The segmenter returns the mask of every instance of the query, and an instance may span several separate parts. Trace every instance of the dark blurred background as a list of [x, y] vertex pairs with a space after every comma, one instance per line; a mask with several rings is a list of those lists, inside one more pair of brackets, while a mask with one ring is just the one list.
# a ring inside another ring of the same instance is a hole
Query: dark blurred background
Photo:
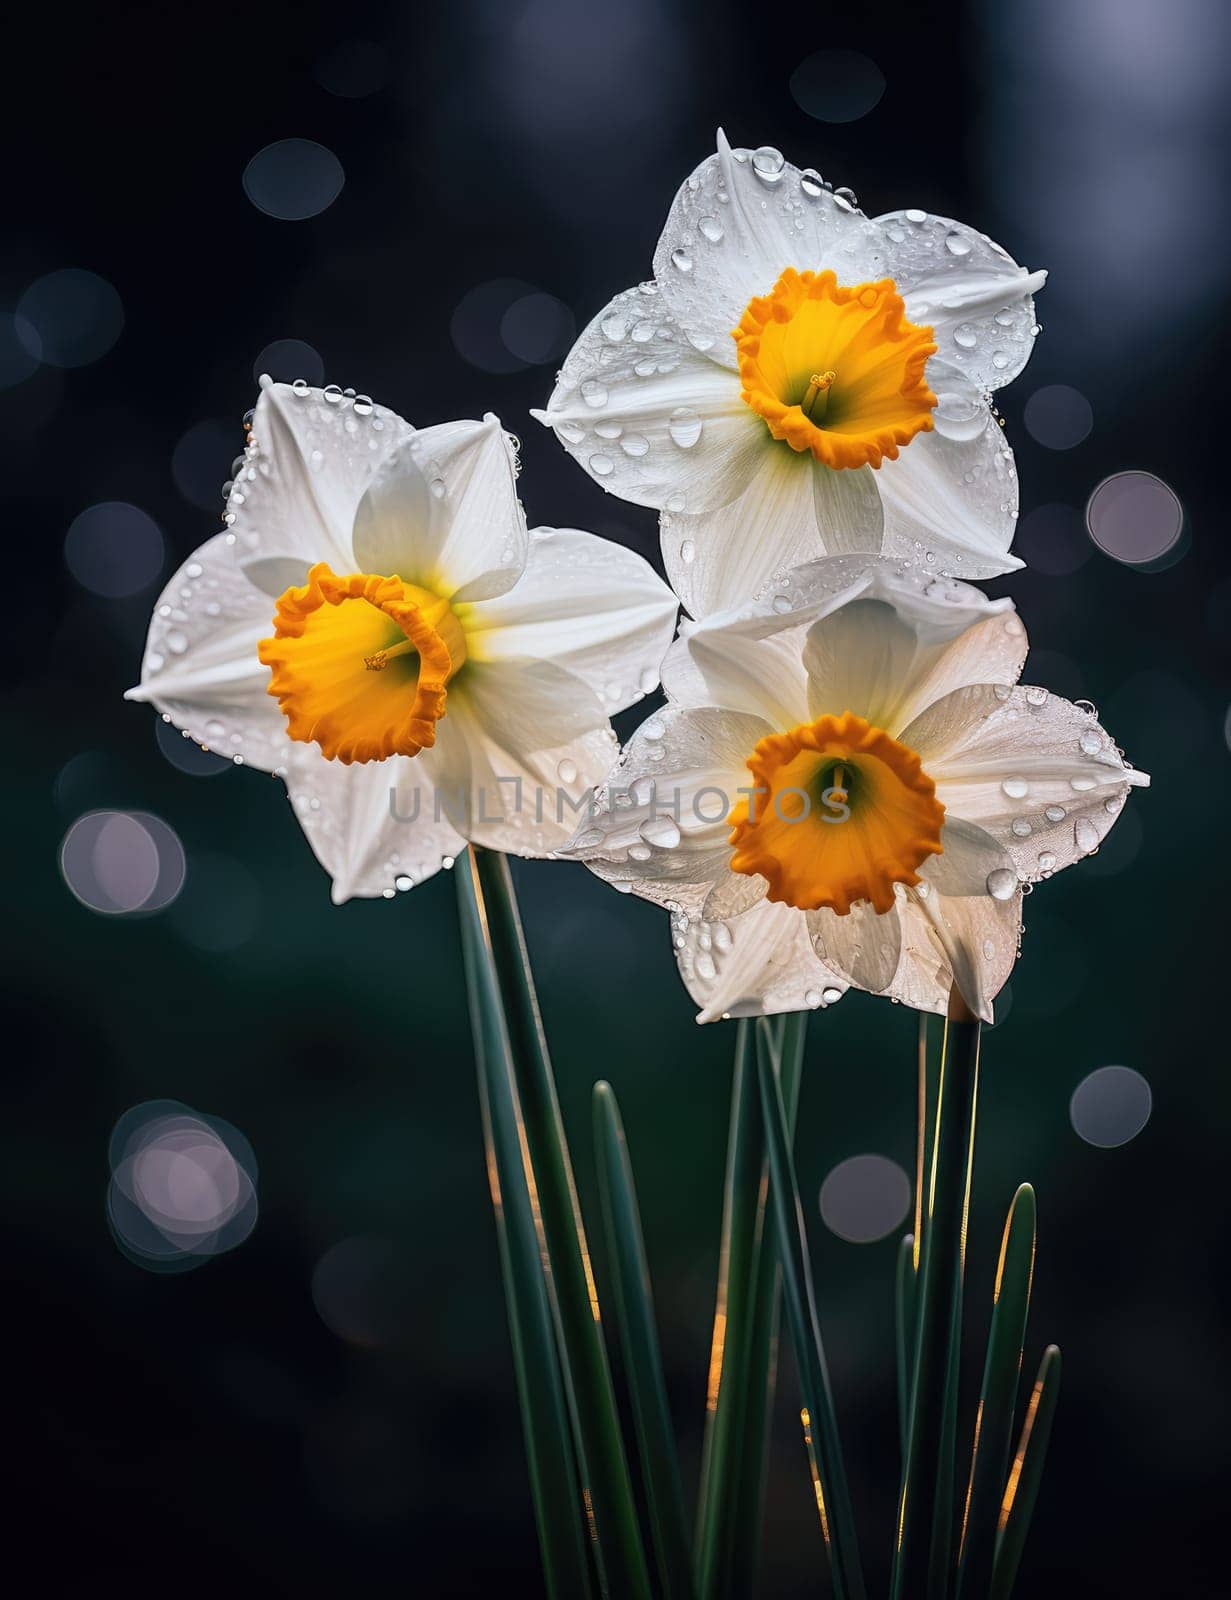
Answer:
[[[1021, 1594], [1225, 1594], [1221, 1483], [1229, 1427], [1224, 1186], [1229, 1099], [1222, 1028], [1230, 585], [1217, 411], [1224, 373], [1229, 11], [1216, 0], [1037, 0], [790, 11], [687, 0], [516, 0], [419, 8], [307, 2], [295, 7], [29, 7], [7, 23], [5, 233], [0, 270], [0, 429], [10, 567], [2, 631], [8, 881], [3, 1189], [11, 1335], [4, 1457], [13, 1546], [36, 1537], [52, 1591], [119, 1577], [195, 1593], [541, 1592], [485, 1175], [449, 873], [397, 899], [335, 907], [276, 781], [200, 756], [145, 708], [124, 704], [160, 583], [213, 531], [257, 371], [354, 386], [421, 423], [496, 410], [524, 440], [522, 491], [531, 521], [587, 526], [658, 558], [654, 515], [605, 496], [531, 420], [574, 333], [617, 291], [645, 276], [670, 197], [724, 125], [735, 144], [771, 144], [856, 191], [868, 214], [912, 204], [969, 221], [1050, 277], [1033, 362], [999, 401], [1022, 475], [1021, 572], [1010, 584], [1035, 646], [1026, 678], [1092, 702], [1154, 789], [1135, 794], [1103, 851], [1029, 900], [1024, 954], [986, 1042], [967, 1311], [975, 1375], [1004, 1209], [1020, 1178], [1037, 1185], [1041, 1231], [1027, 1375], [1049, 1339], [1064, 1347], [1065, 1387]], [[585, 1204], [595, 1216], [588, 1094], [599, 1076], [618, 1088], [637, 1169], [688, 1494], [696, 1487], [716, 1264], [732, 1028], [698, 1028], [673, 966], [664, 915], [561, 863], [515, 866]], [[856, 994], [812, 1020], [799, 1145], [835, 1388], [874, 1577], [885, 1574], [897, 1475], [892, 1367], [892, 1275], [904, 1188], [883, 1163], [872, 1202], [828, 1174], [854, 1155], [877, 1154], [914, 1177], [914, 1014]], [[109, 1177], [133, 1128], [189, 1107], [253, 1190], [218, 1254], [149, 1251]], [[60, 845], [77, 819], [102, 807], [145, 814], [165, 872], [143, 912], [99, 915], [65, 883]], [[763, 1594], [827, 1591], [788, 1357], [778, 1390]]]

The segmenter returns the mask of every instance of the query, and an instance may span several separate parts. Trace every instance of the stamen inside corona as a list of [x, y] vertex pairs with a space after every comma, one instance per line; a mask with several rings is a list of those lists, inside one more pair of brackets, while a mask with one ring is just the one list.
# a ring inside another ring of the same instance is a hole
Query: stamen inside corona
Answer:
[[768, 295], [752, 299], [735, 331], [743, 400], [765, 420], [773, 437], [833, 468], [879, 467], [884, 458], [896, 459], [900, 447], [933, 426], [932, 411], [937, 402], [923, 375], [927, 360], [936, 350], [931, 328], [911, 323], [891, 278], [844, 288], [830, 269], [818, 274], [787, 268]]
[[757, 744], [746, 762], [753, 779], [752, 793], [729, 813], [732, 870], [768, 880], [768, 898], [807, 911], [827, 907], [844, 916], [857, 901], [868, 901], [878, 913], [893, 907], [896, 884], [917, 885], [921, 880], [916, 869], [931, 855], [942, 853], [944, 810], [916, 753], [864, 719], [847, 711], [840, 716], [826, 715], [781, 734], [768, 735]]
[[416, 754], [434, 744], [436, 722], [445, 714], [446, 686], [466, 661], [466, 644], [461, 624], [447, 601], [396, 576], [357, 574], [337, 577], [323, 562], [311, 568], [306, 585], [288, 588], [275, 604], [274, 637], [260, 641], [257, 654], [272, 671], [268, 692], [279, 700], [292, 739], [316, 743], [325, 757], [348, 764]]

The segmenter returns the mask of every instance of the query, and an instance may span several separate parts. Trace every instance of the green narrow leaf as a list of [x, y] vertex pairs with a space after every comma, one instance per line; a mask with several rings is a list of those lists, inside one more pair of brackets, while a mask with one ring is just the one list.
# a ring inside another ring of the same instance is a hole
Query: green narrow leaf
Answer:
[[463, 909], [475, 907], [490, 954], [507, 1030], [537, 1208], [547, 1249], [567, 1389], [571, 1399], [577, 1449], [603, 1589], [617, 1600], [649, 1600], [650, 1582], [601, 1329], [601, 1314], [557, 1096], [507, 858], [472, 846], [458, 864], [459, 876], [471, 880], [472, 895], [461, 894]]
[[993, 1574], [998, 1522], [1008, 1468], [1036, 1247], [1036, 1209], [1033, 1188], [1023, 1184], [1015, 1195], [1006, 1220], [997, 1271], [986, 1359], [976, 1425], [963, 1531], [959, 1586], [961, 1600], [985, 1600]]
[[793, 1165], [782, 1095], [770, 1061], [764, 1055], [757, 1064], [770, 1174], [770, 1191], [782, 1262], [784, 1299], [805, 1401], [802, 1417], [813, 1470], [822, 1527], [829, 1555], [836, 1600], [864, 1600], [865, 1592], [855, 1534], [855, 1526], [819, 1325], [802, 1207]]
[[917, 1278], [914, 1256], [915, 1236], [908, 1233], [900, 1242], [897, 1263], [895, 1303], [895, 1335], [899, 1426], [902, 1467], [904, 1473], [909, 1439], [911, 1366], [913, 1356]]
[[463, 902], [463, 948], [476, 1060], [486, 1160], [493, 1204], [531, 1488], [548, 1594], [552, 1600], [583, 1600], [591, 1593], [582, 1501], [548, 1288], [543, 1269], [543, 1252], [525, 1165], [521, 1116], [508, 1055], [508, 1039], [469, 874], [458, 873], [459, 894]]
[[[763, 1159], [758, 1201], [751, 1297], [752, 1319], [745, 1379], [741, 1387], [742, 1417], [738, 1433], [737, 1472], [729, 1562], [728, 1592], [733, 1596], [753, 1595], [756, 1591], [761, 1560], [769, 1435], [777, 1377], [781, 1290], [781, 1271], [776, 1230], [768, 1204], [768, 1166]], [[809, 1012], [796, 1012], [772, 1019], [760, 1019], [755, 1027], [758, 1059], [767, 1051], [779, 1082], [786, 1113], [788, 1138], [793, 1142], [796, 1126]]]
[[791, 1132], [796, 1122], [808, 1013], [796, 1013], [756, 1025], [744, 1020], [737, 1024], [718, 1289], [707, 1396], [707, 1414], [696, 1540], [699, 1592], [708, 1600], [749, 1595], [755, 1588], [761, 1541], [768, 1430], [776, 1372], [780, 1283], [775, 1230], [767, 1218], [767, 1180], [760, 1095], [752, 1054], [768, 1049], [781, 1083]]
[[652, 1291], [628, 1147], [615, 1094], [610, 1085], [602, 1081], [595, 1086], [593, 1100], [595, 1144], [608, 1252], [615, 1284], [615, 1304], [639, 1445], [643, 1477], [664, 1600], [689, 1600], [694, 1592], [679, 1473], [655, 1326]]
[[741, 1018], [736, 1027], [718, 1284], [707, 1388], [707, 1411], [695, 1543], [698, 1590], [705, 1600], [720, 1600], [729, 1570], [729, 1544], [741, 1429], [741, 1412], [752, 1321], [751, 1306], [758, 1204], [763, 1158], [759, 1095], [753, 1063], [754, 1039], [753, 1023]]
[[1002, 1501], [994, 1574], [988, 1600], [1008, 1600], [1014, 1585], [1038, 1494], [1058, 1396], [1061, 1372], [1060, 1350], [1053, 1344], [1045, 1352], [1028, 1405], [1021, 1436]]
[[919, 1600], [928, 1592], [934, 1542], [948, 1548], [948, 1527], [936, 1520], [945, 1514], [945, 1476], [952, 1471], [952, 1448], [946, 1465], [944, 1454], [953, 1415], [952, 1381], [957, 1371], [961, 1283], [974, 1130], [980, 1026], [955, 996], [954, 1014], [947, 1018], [940, 1071], [928, 1193], [923, 1209], [925, 1239], [920, 1267], [910, 1429], [906, 1468], [901, 1493], [892, 1593], [896, 1600]]

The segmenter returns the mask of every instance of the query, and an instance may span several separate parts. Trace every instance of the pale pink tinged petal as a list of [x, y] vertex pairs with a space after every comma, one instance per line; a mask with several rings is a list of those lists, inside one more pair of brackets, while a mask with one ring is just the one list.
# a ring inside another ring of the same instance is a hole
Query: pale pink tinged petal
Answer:
[[[656, 902], [699, 912], [715, 888], [731, 878], [728, 813], [751, 778], [745, 764], [748, 753], [771, 728], [758, 718], [719, 710], [667, 707], [652, 714], [634, 733], [618, 764], [598, 786], [590, 814], [579, 821], [565, 855], [583, 861], [607, 881]], [[764, 892], [763, 880], [746, 879], [747, 884], [759, 886], [756, 897]]]
[[564, 847], [588, 805], [588, 793], [610, 770], [618, 748], [603, 707], [584, 681], [548, 662], [507, 660], [497, 667], [476, 663], [449, 685], [445, 716], [437, 725], [435, 746], [418, 757], [441, 792], [455, 825], [476, 843], [517, 854], [543, 856]]
[[894, 461], [886, 461], [877, 473], [884, 511], [884, 554], [891, 559], [921, 563], [937, 573], [962, 578], [986, 578], [1020, 568], [1024, 563], [1009, 553], [1018, 511], [1018, 483], [1012, 453], [989, 411], [985, 413], [982, 428], [971, 437], [952, 438], [939, 431], [918, 434]]
[[[372, 488], [356, 518], [356, 548], [376, 561], [399, 559], [398, 576], [458, 602], [490, 599], [513, 587], [525, 567], [528, 539], [524, 515], [516, 493], [516, 455], [498, 417], [489, 413], [482, 420], [443, 423], [414, 433]], [[425, 483], [428, 514], [423, 515]]]
[[905, 300], [908, 315], [915, 323], [931, 325], [942, 357], [957, 366], [982, 389], [995, 389], [1009, 382], [1023, 369], [1032, 351], [1036, 321], [1032, 296], [1045, 284], [1046, 272], [1021, 269], [1000, 246], [963, 223], [913, 210], [890, 213], [877, 219], [886, 237], [890, 254], [889, 270]]
[[638, 504], [698, 512], [710, 511], [740, 494], [756, 468], [762, 445], [771, 442], [763, 422], [741, 401], [739, 377], [697, 350], [666, 312], [659, 296], [633, 289], [618, 296], [587, 326], [564, 364], [546, 410], [531, 412], [539, 421], [553, 428], [563, 446], [606, 491]]
[[732, 332], [752, 297], [768, 294], [785, 268], [819, 271], [830, 268], [845, 285], [885, 276], [888, 244], [879, 225], [838, 202], [828, 190], [788, 162], [765, 155], [756, 161], [752, 151], [732, 148], [720, 130], [717, 153], [704, 161], [682, 185], [671, 207], [654, 259], [654, 273], [668, 307], [696, 343], [734, 371], [736, 360]]
[[345, 764], [324, 759], [316, 745], [293, 744], [285, 780], [292, 807], [317, 858], [333, 880], [332, 899], [339, 904], [350, 898], [386, 897], [428, 879], [465, 847], [465, 840], [450, 820], [420, 759], [396, 757], [380, 762]]
[[127, 699], [150, 702], [201, 745], [269, 772], [284, 764], [290, 743], [277, 702], [267, 692], [270, 674], [257, 656], [258, 641], [272, 635], [273, 601], [247, 579], [238, 562], [231, 534], [219, 534], [195, 552], [167, 584], [151, 616], [139, 685], [127, 692]]
[[764, 447], [758, 451], [756, 472], [738, 498], [700, 517], [665, 510], [660, 517], [661, 548], [668, 580], [686, 608], [696, 618], [741, 605], [765, 593], [778, 577], [797, 565], [827, 553], [823, 533], [818, 525], [814, 499], [812, 458], [770, 438], [759, 418], [753, 418], [763, 435]]
[[356, 510], [376, 468], [414, 431], [408, 423], [383, 406], [357, 412], [352, 399], [344, 397], [331, 404], [319, 388], [298, 392], [292, 386], [264, 380], [255, 411], [247, 462], [237, 476], [227, 510], [236, 516], [232, 529], [241, 561], [283, 557], [310, 565], [323, 560], [341, 575], [357, 570], [351, 535]]
[[902, 732], [902, 740], [918, 751], [948, 815], [979, 824], [1008, 853], [1019, 876], [1033, 880], [1045, 878], [1095, 850], [1118, 816], [1131, 787], [1148, 785], [1148, 775], [1126, 766], [1110, 735], [1087, 711], [1039, 687], [999, 688], [976, 686], [957, 690], [932, 705]]
[[542, 528], [532, 531], [526, 568], [516, 585], [502, 596], [461, 609], [469, 656], [476, 661], [539, 657], [582, 677], [612, 713], [631, 704], [656, 688], [662, 660], [671, 642], [677, 611], [676, 598], [644, 559], [621, 545], [579, 530]]
[[764, 900], [726, 922], [691, 921], [681, 913], [673, 914], [672, 927], [680, 973], [694, 1001], [701, 1007], [697, 1020], [706, 1023], [730, 1016], [768, 1015], [822, 1007], [841, 997], [848, 984], [820, 960], [813, 949], [806, 915], [792, 907]]
[[891, 984], [899, 963], [901, 944], [900, 918], [897, 906], [884, 913], [877, 913], [867, 901], [855, 903], [848, 914], [840, 916], [828, 908], [807, 912], [807, 920], [816, 954], [834, 970], [841, 973], [851, 984], [871, 993], [881, 993]]

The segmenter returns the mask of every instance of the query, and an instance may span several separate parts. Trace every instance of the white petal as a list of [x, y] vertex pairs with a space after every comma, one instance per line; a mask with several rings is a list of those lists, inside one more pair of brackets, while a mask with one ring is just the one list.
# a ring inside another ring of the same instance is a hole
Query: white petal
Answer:
[[969, 1007], [984, 1021], [994, 1021], [993, 1000], [1007, 980], [1017, 959], [1022, 897], [1020, 889], [1005, 901], [986, 894], [967, 897], [946, 896], [924, 885], [907, 891], [907, 900], [898, 908], [902, 921], [902, 957], [889, 994], [914, 1008], [946, 1015], [951, 989], [955, 984]]
[[1024, 564], [1008, 553], [1015, 529], [1018, 503], [1017, 474], [1002, 431], [985, 408], [985, 422], [975, 437], [952, 438], [937, 430], [917, 435], [893, 461], [885, 461], [879, 470], [879, 484], [884, 511], [884, 552], [887, 557], [912, 561], [922, 559], [937, 572], [963, 578], [985, 578], [1017, 569]]
[[979, 685], [954, 691], [927, 709], [900, 736], [919, 753], [949, 816], [964, 818], [990, 833], [1009, 855], [1019, 876], [1032, 879], [1047, 877], [1093, 851], [1115, 822], [1130, 788], [1149, 784], [1147, 775], [1126, 767], [1111, 738], [1092, 716], [1066, 700], [1035, 687], [1018, 687], [1010, 692]]
[[764, 423], [740, 398], [740, 378], [697, 348], [665, 311], [659, 297], [633, 289], [618, 295], [584, 330], [566, 361], [546, 410], [531, 413], [554, 430], [563, 446], [605, 490], [638, 504], [699, 512], [724, 504], [744, 488], [763, 447], [772, 442]]
[[[378, 562], [400, 554], [398, 575], [459, 603], [490, 598], [511, 589], [525, 566], [528, 538], [525, 520], [516, 492], [516, 458], [512, 444], [495, 415], [489, 413], [481, 420], [443, 423], [415, 433], [372, 487], [356, 518], [356, 553]], [[429, 516], [419, 518], [419, 475], [428, 484]], [[371, 565], [362, 570], [383, 572], [383, 566]]]
[[879, 554], [882, 545], [884, 516], [876, 474], [870, 466], [837, 470], [815, 463], [812, 473], [815, 515], [823, 553], [832, 556], [851, 554]]
[[497, 664], [475, 663], [449, 685], [445, 717], [437, 724], [435, 746], [418, 757], [443, 793], [457, 826], [475, 843], [524, 855], [545, 855], [565, 845], [585, 807], [588, 791], [604, 779], [618, 750], [606, 713], [585, 682], [549, 662], [507, 660]]
[[720, 616], [691, 628], [672, 647], [662, 663], [663, 687], [670, 698], [684, 704], [716, 706], [758, 717], [778, 731], [811, 719], [808, 715], [807, 682], [798, 632], [767, 635], [758, 626], [761, 618], [733, 616], [729, 619]]
[[921, 710], [954, 688], [967, 684], [1014, 684], [1020, 672], [1027, 650], [1025, 630], [1007, 600], [991, 601], [977, 589], [953, 580], [932, 579], [914, 570], [901, 571], [883, 562], [868, 567], [858, 595], [848, 597], [809, 627], [804, 648], [811, 717], [851, 710], [894, 735]]
[[920, 875], [941, 895], [964, 898], [990, 894], [989, 884], [996, 881], [994, 875], [1008, 872], [1016, 877], [1013, 861], [1001, 843], [983, 828], [957, 815], [947, 814], [941, 832], [942, 854], [927, 859], [918, 869]]
[[792, 907], [766, 900], [726, 922], [689, 921], [681, 913], [672, 916], [677, 958], [682, 978], [695, 1002], [702, 1008], [696, 1020], [707, 1023], [729, 1016], [769, 1015], [824, 1006], [841, 997], [847, 982], [821, 962], [813, 950], [806, 915]]
[[315, 745], [295, 744], [285, 780], [292, 807], [318, 860], [333, 879], [332, 898], [337, 905], [353, 897], [389, 896], [398, 887], [409, 887], [434, 875], [448, 858], [456, 858], [466, 843], [449, 819], [421, 762], [401, 756], [380, 762], [347, 765], [325, 759]]
[[289, 558], [308, 565], [325, 560], [340, 575], [356, 570], [351, 535], [355, 511], [375, 469], [413, 431], [408, 423], [382, 406], [360, 414], [349, 397], [330, 403], [319, 388], [297, 393], [291, 386], [264, 379], [254, 415], [248, 463], [237, 477], [227, 510], [235, 515], [233, 530], [240, 559]]
[[996, 389], [1021, 372], [1032, 351], [1035, 316], [1032, 296], [1045, 283], [1046, 273], [1023, 270], [1000, 246], [962, 223], [913, 211], [889, 213], [877, 219], [885, 232], [890, 253], [889, 270], [905, 300], [910, 320], [932, 326], [942, 357], [960, 367], [981, 389]]
[[819, 271], [830, 267], [845, 285], [885, 276], [888, 244], [879, 225], [835, 201], [833, 195], [815, 183], [804, 183], [800, 171], [790, 163], [754, 162], [751, 150], [733, 150], [720, 130], [717, 154], [705, 160], [683, 184], [673, 203], [654, 257], [654, 274], [670, 310], [695, 340], [708, 346], [716, 359], [735, 369], [736, 359], [732, 332], [753, 296], [768, 294], [785, 268]]
[[475, 661], [497, 661], [511, 657], [534, 657], [550, 661], [584, 679], [613, 712], [628, 706], [656, 688], [661, 661], [671, 642], [677, 610], [675, 597], [644, 559], [621, 545], [579, 530], [540, 528], [531, 533], [526, 569], [512, 589], [502, 596], [476, 604], [464, 613], [468, 652]]
[[[580, 821], [565, 854], [586, 862], [599, 876], [653, 901], [699, 912], [716, 888], [731, 879], [728, 813], [750, 781], [745, 759], [758, 741], [772, 730], [761, 719], [714, 709], [668, 708], [655, 712], [635, 731], [617, 765], [599, 786], [592, 811]], [[764, 895], [764, 880], [744, 878], [756, 899]]]
[[856, 986], [871, 993], [881, 993], [891, 984], [898, 966], [901, 946], [900, 920], [896, 907], [883, 914], [876, 913], [868, 902], [855, 902], [849, 913], [840, 916], [828, 908], [807, 912], [807, 919], [816, 954]]
[[744, 604], [765, 591], [782, 571], [827, 553], [823, 533], [817, 522], [813, 485], [813, 459], [765, 436], [768, 444], [758, 455], [756, 472], [740, 496], [702, 517], [664, 511], [660, 519], [661, 547], [668, 580], [690, 613], [696, 618]]
[[257, 656], [258, 641], [272, 634], [273, 602], [249, 582], [238, 562], [231, 534], [219, 534], [193, 554], [169, 582], [152, 613], [139, 686], [128, 691], [126, 699], [151, 702], [201, 745], [266, 771], [284, 765], [291, 742], [277, 702], [267, 693], [270, 673]]

